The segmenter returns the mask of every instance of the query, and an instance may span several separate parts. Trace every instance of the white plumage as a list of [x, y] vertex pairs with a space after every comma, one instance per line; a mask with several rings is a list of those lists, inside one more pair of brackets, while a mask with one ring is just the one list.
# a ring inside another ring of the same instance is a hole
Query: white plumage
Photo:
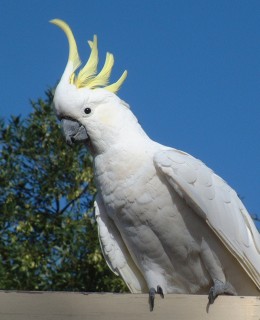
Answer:
[[[89, 148], [93, 154], [95, 178], [98, 191], [96, 202], [96, 217], [98, 225], [100, 242], [104, 256], [111, 270], [122, 277], [132, 292], [146, 292], [159, 285], [165, 293], [208, 293], [211, 287], [220, 283], [229, 288], [221, 293], [236, 293], [242, 295], [258, 295], [260, 288], [260, 236], [249, 214], [233, 189], [203, 163], [184, 152], [161, 145], [153, 141], [147, 136], [126, 104], [114, 94], [105, 89], [77, 88], [71, 79], [72, 73], [76, 70], [71, 57], [56, 91], [54, 101], [58, 116], [76, 123], [87, 130]], [[71, 31], [65, 28], [60, 19], [53, 22], [58, 25], [66, 32], [71, 46]], [[71, 130], [68, 134], [70, 139], [76, 136]]]
[[[248, 213], [236, 194], [227, 184], [200, 161], [185, 153], [159, 145], [143, 134], [139, 137], [124, 139], [131, 141], [128, 148], [120, 144], [111, 146], [109, 151], [95, 157], [95, 176], [100, 195], [97, 200], [97, 217], [100, 239], [104, 254], [112, 270], [123, 277], [132, 292], [147, 292], [149, 288], [160, 285], [166, 293], [208, 293], [214, 279], [231, 283], [237, 294], [246, 295], [257, 294], [260, 286], [260, 242], [259, 235]], [[127, 137], [126, 133], [120, 133], [120, 137]], [[136, 123], [137, 131], [141, 130]]]

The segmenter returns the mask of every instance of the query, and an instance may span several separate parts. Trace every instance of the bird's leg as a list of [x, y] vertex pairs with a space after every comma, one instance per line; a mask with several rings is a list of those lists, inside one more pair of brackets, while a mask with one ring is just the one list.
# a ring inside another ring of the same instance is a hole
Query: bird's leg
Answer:
[[149, 301], [150, 311], [153, 311], [154, 307], [155, 294], [157, 293], [160, 294], [161, 298], [164, 298], [164, 294], [162, 289], [158, 284], [157, 289], [156, 291], [154, 287], [150, 288], [149, 293]]
[[235, 290], [229, 282], [224, 283], [221, 281], [216, 279], [214, 280], [214, 284], [210, 289], [208, 297], [209, 303], [209, 304], [213, 304], [215, 300], [218, 295], [235, 295], [237, 294]]

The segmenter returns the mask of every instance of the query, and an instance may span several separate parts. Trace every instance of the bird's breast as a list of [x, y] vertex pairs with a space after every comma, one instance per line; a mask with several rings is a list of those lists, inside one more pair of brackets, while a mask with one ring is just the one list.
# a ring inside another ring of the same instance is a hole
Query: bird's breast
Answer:
[[[119, 214], [122, 210], [122, 209], [135, 204], [135, 203], [144, 204], [152, 201], [155, 196], [156, 190], [156, 170], [150, 157], [150, 160], [144, 156], [139, 156], [132, 159], [116, 159], [112, 157], [113, 161], [106, 161], [99, 159], [95, 162], [95, 178], [96, 184], [110, 215]], [[145, 185], [145, 193], [143, 191]]]
[[108, 214], [115, 222], [119, 228], [131, 230], [135, 233], [139, 226], [148, 226], [152, 228], [156, 225], [158, 229], [162, 223], [166, 225], [169, 221], [172, 229], [172, 224], [176, 224], [181, 223], [180, 211], [183, 204], [178, 195], [169, 191], [167, 182], [160, 175], [157, 171], [153, 163], [153, 159], [152, 155], [141, 154], [140, 156], [123, 158], [110, 156], [109, 159], [116, 159], [108, 162], [104, 158], [96, 159], [95, 166], [95, 179], [98, 190], [103, 199]]

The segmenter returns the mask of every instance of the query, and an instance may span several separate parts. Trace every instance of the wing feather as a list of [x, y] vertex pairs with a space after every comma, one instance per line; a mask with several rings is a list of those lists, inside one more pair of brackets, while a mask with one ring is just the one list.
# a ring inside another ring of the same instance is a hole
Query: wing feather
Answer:
[[117, 228], [114, 223], [107, 214], [106, 209], [100, 196], [97, 196], [95, 204], [95, 214], [98, 226], [98, 230], [100, 243], [103, 254], [107, 263], [109, 267], [116, 275], [120, 275], [126, 283], [129, 289], [133, 293], [137, 293], [146, 292], [147, 290], [146, 284], [144, 279], [140, 272], [137, 268]]
[[258, 287], [260, 290], [260, 236], [250, 216], [234, 190], [221, 178], [217, 175], [203, 163], [186, 153], [173, 149], [166, 149], [155, 154], [154, 161], [155, 165], [166, 178], [169, 183], [174, 189], [194, 210], [194, 211], [206, 221], [210, 227], [221, 240], [229, 251], [231, 252]]

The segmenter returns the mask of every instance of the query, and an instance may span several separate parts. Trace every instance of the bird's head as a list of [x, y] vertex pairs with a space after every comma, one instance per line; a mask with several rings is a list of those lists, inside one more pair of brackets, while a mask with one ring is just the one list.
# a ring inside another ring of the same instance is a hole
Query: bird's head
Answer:
[[89, 45], [91, 49], [90, 56], [86, 64], [77, 74], [75, 73], [81, 63], [78, 53], [76, 42], [70, 27], [63, 20], [55, 19], [50, 22], [61, 28], [65, 33], [68, 39], [69, 45], [69, 56], [68, 61], [60, 81], [55, 91], [54, 100], [55, 109], [58, 117], [62, 122], [63, 129], [66, 140], [69, 144], [82, 140], [91, 140], [91, 144], [101, 146], [118, 128], [123, 125], [126, 114], [131, 114], [128, 107], [116, 94], [127, 76], [126, 70], [117, 82], [109, 85], [109, 80], [114, 62], [114, 58], [111, 53], [107, 53], [105, 62], [101, 71], [97, 73], [98, 58], [97, 39], [95, 35], [93, 41], [89, 41]]

